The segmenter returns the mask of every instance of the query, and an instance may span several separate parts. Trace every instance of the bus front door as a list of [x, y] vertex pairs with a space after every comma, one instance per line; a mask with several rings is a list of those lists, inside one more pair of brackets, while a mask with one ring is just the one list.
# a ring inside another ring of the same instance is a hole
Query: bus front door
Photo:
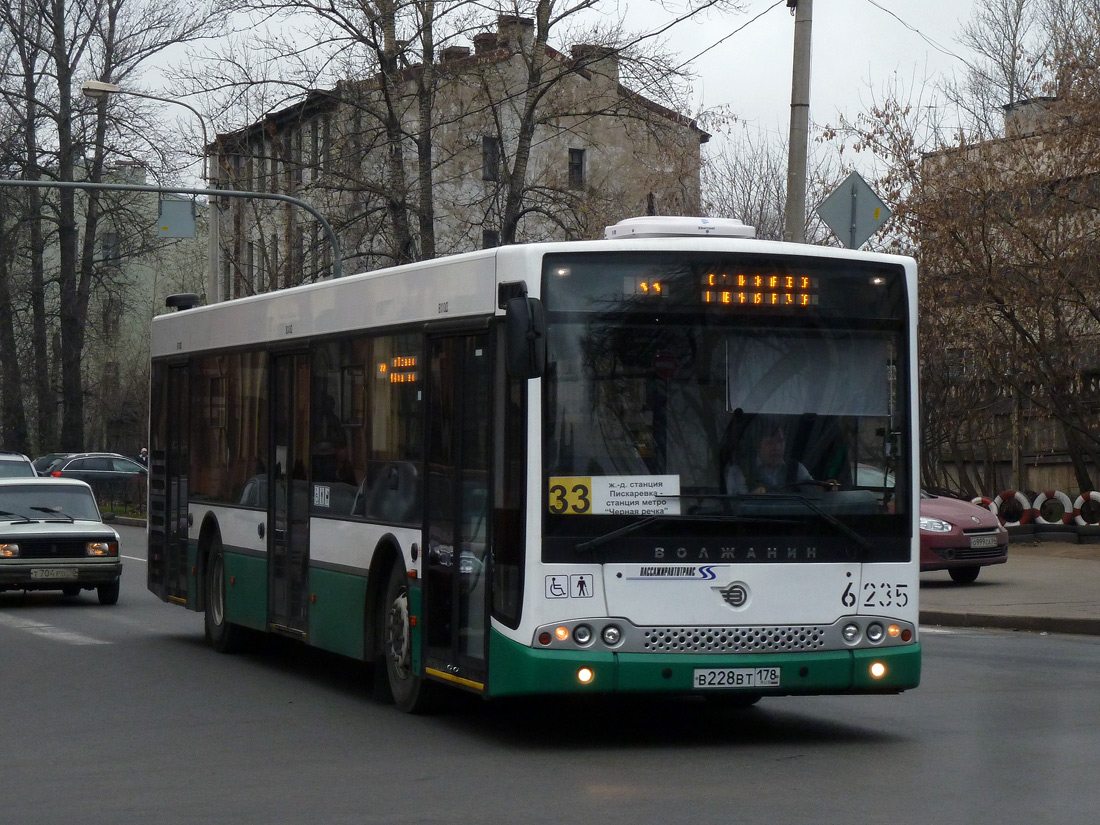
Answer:
[[305, 465], [309, 455], [309, 357], [304, 352], [272, 357], [271, 440], [269, 457], [268, 522], [268, 612], [271, 629], [304, 638], [307, 630], [309, 574], [309, 493]]
[[201, 601], [195, 601], [189, 587], [191, 566], [188, 554], [189, 534], [188, 485], [189, 459], [188, 439], [189, 429], [189, 372], [187, 363], [168, 365], [158, 364], [155, 369], [164, 373], [161, 380], [153, 381], [159, 396], [152, 399], [152, 417], [149, 465], [149, 527], [148, 588], [162, 599], [201, 609]]
[[488, 334], [481, 333], [429, 339], [429, 354], [427, 472], [426, 576], [424, 584], [425, 644], [424, 666], [429, 675], [479, 690], [485, 685], [489, 578], [490, 426], [491, 377]]

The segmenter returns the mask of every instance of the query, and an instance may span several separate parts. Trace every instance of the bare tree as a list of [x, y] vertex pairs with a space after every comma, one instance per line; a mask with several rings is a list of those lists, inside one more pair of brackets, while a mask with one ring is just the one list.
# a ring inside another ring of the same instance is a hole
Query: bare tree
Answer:
[[[109, 117], [114, 102], [100, 101], [90, 129], [81, 118], [83, 105], [74, 87], [85, 77], [119, 81], [136, 76], [141, 66], [169, 45], [193, 39], [210, 30], [211, 12], [191, 5], [184, 10], [139, 0], [97, 0], [87, 3], [58, 0], [37, 4], [21, 1], [5, 6], [0, 21], [19, 70], [0, 86], [3, 103], [24, 136], [23, 176], [30, 180], [102, 182], [112, 149], [108, 144], [108, 134], [119, 133], [120, 122]], [[83, 367], [90, 297], [100, 275], [96, 253], [103, 199], [94, 191], [83, 196], [65, 187], [46, 195], [30, 194], [25, 236], [18, 239], [30, 247], [28, 259], [39, 449], [83, 447], [85, 418]], [[48, 293], [56, 288], [57, 357], [59, 364], [61, 423], [59, 435], [52, 421], [56, 402], [49, 380], [51, 373], [47, 343], [51, 323]], [[47, 236], [54, 239], [49, 246], [56, 249], [56, 261], [43, 258]]]
[[[972, 494], [1004, 486], [1028, 486], [1027, 464], [1045, 452], [1066, 456], [1079, 489], [1089, 491], [1100, 455], [1100, 349], [1100, 284], [1096, 251], [1100, 233], [1100, 109], [1095, 67], [1100, 64], [1094, 2], [1035, 1], [984, 6], [967, 32], [971, 45], [980, 46], [979, 76], [983, 78], [959, 101], [960, 86], [951, 88], [947, 97], [959, 103], [955, 130], [944, 130], [939, 101], [889, 94], [845, 133], [851, 146], [873, 152], [885, 170], [887, 197], [919, 255], [921, 270], [920, 315], [923, 483]], [[990, 120], [989, 90], [1005, 97], [1004, 128]], [[1041, 485], [1046, 479], [1032, 471], [1031, 480]]]

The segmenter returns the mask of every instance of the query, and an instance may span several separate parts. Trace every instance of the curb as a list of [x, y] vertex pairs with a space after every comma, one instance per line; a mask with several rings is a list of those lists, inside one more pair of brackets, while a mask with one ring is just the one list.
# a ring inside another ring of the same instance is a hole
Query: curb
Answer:
[[104, 514], [104, 522], [108, 524], [115, 524], [123, 526], [127, 526], [144, 528], [148, 525], [146, 519], [138, 518], [115, 516], [112, 514]]
[[1046, 617], [928, 610], [921, 610], [919, 616], [920, 624], [963, 627], [978, 627], [1024, 631], [1088, 635], [1100, 635], [1100, 618]]

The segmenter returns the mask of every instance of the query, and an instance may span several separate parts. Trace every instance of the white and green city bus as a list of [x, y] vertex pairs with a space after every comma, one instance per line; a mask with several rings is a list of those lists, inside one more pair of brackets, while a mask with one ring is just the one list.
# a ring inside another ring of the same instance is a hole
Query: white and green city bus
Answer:
[[204, 613], [207, 638], [219, 652], [237, 649], [254, 633], [267, 631], [373, 664], [401, 709], [421, 710], [447, 686], [490, 698], [528, 694], [677, 693], [747, 704], [767, 695], [900, 692], [919, 683], [914, 262], [909, 258], [755, 240], [739, 221], [640, 217], [608, 228], [606, 240], [508, 246], [356, 275], [202, 307], [178, 295], [152, 325], [148, 588], [162, 599]]

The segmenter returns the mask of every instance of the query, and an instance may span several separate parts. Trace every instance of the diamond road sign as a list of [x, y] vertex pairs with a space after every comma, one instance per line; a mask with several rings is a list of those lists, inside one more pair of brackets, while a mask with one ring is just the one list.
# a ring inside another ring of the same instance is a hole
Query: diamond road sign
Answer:
[[817, 207], [816, 212], [842, 243], [848, 248], [855, 249], [859, 247], [892, 216], [891, 211], [857, 172], [853, 172]]

